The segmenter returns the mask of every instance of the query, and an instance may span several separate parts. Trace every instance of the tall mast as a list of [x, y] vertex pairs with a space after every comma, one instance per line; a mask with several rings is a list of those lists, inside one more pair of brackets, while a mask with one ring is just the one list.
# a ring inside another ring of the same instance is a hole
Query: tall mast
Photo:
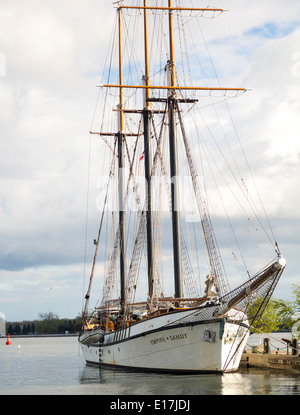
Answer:
[[[148, 303], [151, 309], [151, 304], [153, 296], [154, 274], [153, 238], [153, 224], [151, 194], [151, 169], [152, 165], [151, 158], [151, 133], [150, 129], [151, 113], [149, 100], [150, 96], [150, 90], [148, 87], [145, 91], [145, 100], [143, 112], [144, 136], [144, 164], [146, 184], [147, 188], [146, 189], [147, 205], [146, 209], [147, 221], [147, 240], [148, 282]], [[144, 0], [144, 21], [145, 67], [144, 82], [146, 86], [150, 87], [149, 68], [148, 36], [147, 3], [147, 0]]]
[[[169, 37], [170, 49], [169, 74], [169, 84], [172, 88], [169, 95], [168, 100], [169, 133], [170, 170], [172, 184], [171, 189], [172, 213], [173, 252], [174, 274], [174, 278], [175, 298], [182, 298], [183, 291], [182, 284], [181, 238], [180, 227], [180, 215], [178, 201], [178, 163], [177, 146], [176, 123], [177, 100], [176, 93], [175, 58], [173, 32], [173, 19], [172, 10], [169, 10]], [[172, 0], [169, 0], [169, 8], [172, 8]]]
[[123, 100], [123, 87], [122, 89], [123, 81], [122, 56], [122, 42], [121, 19], [121, 7], [118, 11], [119, 39], [119, 82], [120, 86], [119, 91], [119, 130], [117, 134], [118, 144], [118, 181], [119, 215], [120, 244], [120, 295], [121, 315], [124, 315], [126, 294], [125, 292], [126, 282], [126, 227], [125, 219], [126, 213], [124, 203], [124, 169], [125, 165], [124, 160], [124, 123]]
[[[120, 94], [119, 131], [116, 135], [118, 142], [119, 170], [119, 180], [120, 230], [120, 263], [121, 285], [121, 308], [124, 313], [125, 303], [126, 266], [125, 259], [126, 248], [125, 243], [125, 208], [121, 209], [124, 202], [124, 143], [125, 139], [124, 130], [123, 89], [143, 89], [145, 93], [145, 103], [143, 112], [144, 122], [145, 175], [148, 183], [147, 237], [148, 245], [148, 268], [149, 298], [151, 299], [153, 292], [154, 271], [153, 266], [153, 230], [151, 210], [151, 176], [150, 125], [151, 116], [153, 112], [150, 108], [149, 103], [152, 99], [150, 95], [150, 90], [168, 90], [168, 96], [167, 100], [168, 106], [170, 163], [172, 212], [173, 255], [174, 265], [175, 298], [182, 298], [182, 271], [181, 248], [180, 216], [178, 200], [178, 163], [176, 125], [177, 123], [178, 101], [175, 90], [208, 91], [226, 91], [245, 92], [245, 88], [228, 87], [190, 86], [176, 86], [175, 55], [173, 32], [173, 11], [208, 12], [223, 12], [227, 10], [215, 8], [176, 7], [172, 5], [172, 0], [168, 0], [168, 6], [160, 6], [152, 7], [147, 6], [147, 0], [144, 0], [144, 6], [125, 6], [122, 1], [118, 1], [119, 29], [119, 84], [98, 84], [97, 87], [114, 88], [119, 88]], [[144, 10], [145, 36], [145, 68], [144, 83], [137, 85], [124, 85], [122, 73], [122, 51], [121, 12], [122, 8]], [[149, 66], [147, 24], [147, 10], [161, 10], [168, 11], [169, 25], [169, 37], [170, 59], [167, 64], [169, 78], [168, 85], [151, 85], [149, 78]], [[210, 236], [206, 240], [209, 255], [214, 273], [218, 281], [222, 281], [222, 273], [219, 253], [215, 244], [212, 229], [206, 213], [203, 222], [204, 233]], [[198, 100], [187, 100], [183, 102], [195, 102]], [[111, 133], [101, 133], [101, 135], [111, 135]], [[95, 135], [100, 133], [91, 132]]]

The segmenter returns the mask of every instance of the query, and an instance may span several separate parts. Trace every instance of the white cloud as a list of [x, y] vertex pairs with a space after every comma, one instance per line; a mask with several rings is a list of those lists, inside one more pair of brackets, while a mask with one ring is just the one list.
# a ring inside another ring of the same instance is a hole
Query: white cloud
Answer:
[[250, 71], [244, 81], [253, 88], [252, 92], [242, 101], [250, 107], [243, 107], [244, 111], [242, 118], [244, 122], [243, 132], [250, 143], [254, 143], [253, 154], [250, 153], [251, 165], [260, 164], [258, 175], [260, 186], [266, 200], [267, 210], [272, 214], [299, 218], [299, 211], [297, 207], [300, 198], [299, 187], [297, 183], [300, 171], [300, 147], [298, 137], [300, 126], [299, 114], [300, 108], [299, 94], [300, 90], [300, 77], [294, 76], [292, 69], [292, 57], [299, 44], [300, 38], [300, 28], [280, 39], [273, 39], [268, 42], [254, 54]]

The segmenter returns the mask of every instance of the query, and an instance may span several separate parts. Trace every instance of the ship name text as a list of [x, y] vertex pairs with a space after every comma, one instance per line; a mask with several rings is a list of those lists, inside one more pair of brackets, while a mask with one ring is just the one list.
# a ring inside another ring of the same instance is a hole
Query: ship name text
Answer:
[[168, 341], [181, 340], [186, 339], [187, 337], [187, 333], [178, 333], [180, 334], [172, 335], [171, 335], [167, 337], [160, 337], [150, 340], [150, 343], [153, 345], [155, 345], [159, 343], [163, 343]]

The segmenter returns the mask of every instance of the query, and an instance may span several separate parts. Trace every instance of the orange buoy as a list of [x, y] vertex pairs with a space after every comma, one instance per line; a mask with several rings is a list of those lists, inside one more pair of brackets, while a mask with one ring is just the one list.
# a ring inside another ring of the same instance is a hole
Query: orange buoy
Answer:
[[10, 340], [10, 334], [8, 334], [7, 337], [6, 345], [11, 345], [12, 344]]

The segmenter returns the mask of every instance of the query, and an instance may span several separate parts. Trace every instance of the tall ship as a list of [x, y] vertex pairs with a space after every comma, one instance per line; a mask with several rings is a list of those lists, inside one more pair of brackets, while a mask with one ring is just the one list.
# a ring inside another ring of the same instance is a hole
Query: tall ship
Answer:
[[[79, 340], [86, 363], [102, 367], [135, 371], [192, 374], [197, 373], [222, 373], [237, 371], [253, 324], [263, 313], [286, 266], [263, 206], [229, 107], [229, 100], [240, 100], [246, 89], [234, 86], [223, 86], [217, 75], [202, 29], [225, 17], [227, 9], [200, 6], [201, 1], [185, 0], [125, 0], [114, 3], [115, 17], [102, 83], [98, 84], [101, 115], [96, 110], [90, 138], [97, 148], [90, 158], [99, 156], [99, 177], [97, 204], [99, 212], [99, 227], [95, 232], [91, 271], [83, 306], [83, 319]], [[228, 124], [234, 126], [228, 134]], [[222, 104], [225, 112], [218, 110]], [[247, 169], [240, 167], [243, 162]]]

